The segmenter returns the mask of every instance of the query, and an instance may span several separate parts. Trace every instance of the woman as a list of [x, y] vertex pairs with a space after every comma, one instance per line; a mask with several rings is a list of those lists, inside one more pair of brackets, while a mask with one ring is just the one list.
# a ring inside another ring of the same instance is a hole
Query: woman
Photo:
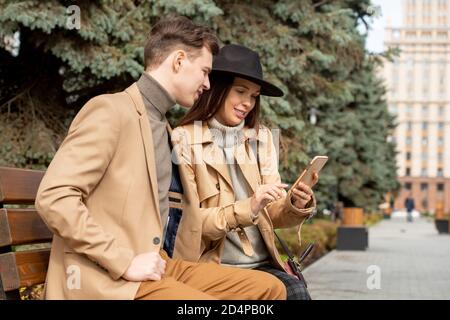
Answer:
[[275, 86], [263, 80], [261, 64], [257, 53], [245, 47], [237, 45], [225, 45], [215, 58], [211, 75], [211, 89], [203, 94], [171, 135], [183, 185], [185, 205], [175, 244], [174, 256], [192, 261], [213, 262], [236, 267], [257, 269], [271, 273], [278, 277], [286, 286], [289, 299], [311, 299], [304, 283], [287, 273], [275, 245], [274, 228], [285, 228], [300, 225], [310, 216], [316, 206], [312, 191], [308, 186], [301, 184], [288, 195], [284, 189], [288, 186], [282, 183], [278, 171], [277, 158], [272, 134], [266, 127], [259, 125], [260, 95], [280, 97], [284, 93]]

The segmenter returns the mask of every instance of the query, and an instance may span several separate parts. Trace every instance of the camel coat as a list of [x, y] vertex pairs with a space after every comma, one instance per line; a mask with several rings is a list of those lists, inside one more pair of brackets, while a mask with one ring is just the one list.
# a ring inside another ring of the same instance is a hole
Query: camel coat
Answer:
[[54, 234], [45, 289], [45, 299], [134, 299], [141, 282], [128, 282], [121, 277], [127, 269], [135, 255], [151, 251], [159, 252], [162, 242], [162, 232], [152, 133], [142, 98], [137, 86], [134, 84], [122, 92], [97, 96], [92, 99], [82, 108], [73, 121], [66, 137], [48, 168], [39, 188], [35, 204], [39, 214]]

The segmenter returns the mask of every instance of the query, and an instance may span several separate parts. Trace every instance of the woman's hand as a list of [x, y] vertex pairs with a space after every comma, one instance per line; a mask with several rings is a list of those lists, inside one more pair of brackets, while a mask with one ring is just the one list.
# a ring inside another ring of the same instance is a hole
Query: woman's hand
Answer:
[[[296, 186], [296, 187], [292, 189], [291, 198], [293, 205], [299, 209], [304, 209], [309, 202], [311, 201], [313, 194], [311, 187], [310, 187], [305, 184], [301, 182]], [[313, 173], [313, 178], [312, 187], [317, 183], [319, 178], [317, 173]]]
[[286, 192], [287, 191], [283, 190], [289, 186], [287, 184], [279, 183], [275, 183], [271, 184], [267, 184], [259, 186], [254, 194], [251, 199], [251, 209], [254, 216], [257, 216], [260, 210], [262, 210], [267, 204], [271, 202], [279, 199], [286, 196]]

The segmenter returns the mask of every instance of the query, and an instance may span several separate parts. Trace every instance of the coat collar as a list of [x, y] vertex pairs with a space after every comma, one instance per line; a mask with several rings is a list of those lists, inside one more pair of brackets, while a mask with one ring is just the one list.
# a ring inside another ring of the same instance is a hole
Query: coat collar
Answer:
[[[212, 134], [208, 126], [207, 121], [196, 121], [195, 123], [183, 126], [183, 128], [187, 131], [191, 138], [188, 141], [189, 144], [205, 144], [213, 142]], [[245, 140], [254, 139], [258, 140], [259, 142], [266, 143], [268, 140], [268, 130], [265, 126], [261, 126], [256, 134], [256, 130], [252, 128], [244, 127], [244, 132]], [[197, 134], [201, 132], [201, 135]]]
[[[182, 126], [188, 136], [187, 142], [194, 149], [200, 148], [203, 153], [202, 160], [217, 171], [232, 188], [232, 182], [228, 172], [228, 168], [224, 158], [223, 152], [219, 148], [213, 141], [212, 134], [208, 126], [206, 121], [200, 122], [200, 121], [193, 124]], [[235, 153], [235, 159], [252, 190], [254, 193], [261, 181], [258, 163], [257, 164], [256, 148], [259, 148], [261, 144], [265, 145], [268, 140], [268, 136], [269, 132], [267, 128], [261, 126], [256, 135], [256, 130], [244, 127], [244, 142], [237, 147]]]
[[139, 90], [144, 100], [145, 98], [144, 104], [147, 108], [147, 112], [156, 119], [161, 120], [165, 119], [166, 114], [176, 103], [170, 95], [162, 85], [148, 73], [144, 72], [136, 83]]

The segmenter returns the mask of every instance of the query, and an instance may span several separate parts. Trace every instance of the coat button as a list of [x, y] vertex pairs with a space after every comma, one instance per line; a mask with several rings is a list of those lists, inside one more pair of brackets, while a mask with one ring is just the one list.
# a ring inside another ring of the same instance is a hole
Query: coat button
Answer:
[[219, 190], [220, 190], [220, 186], [218, 182], [216, 185], [216, 189]]
[[153, 243], [154, 245], [158, 245], [160, 242], [160, 238], [158, 237], [154, 237], [153, 239]]

